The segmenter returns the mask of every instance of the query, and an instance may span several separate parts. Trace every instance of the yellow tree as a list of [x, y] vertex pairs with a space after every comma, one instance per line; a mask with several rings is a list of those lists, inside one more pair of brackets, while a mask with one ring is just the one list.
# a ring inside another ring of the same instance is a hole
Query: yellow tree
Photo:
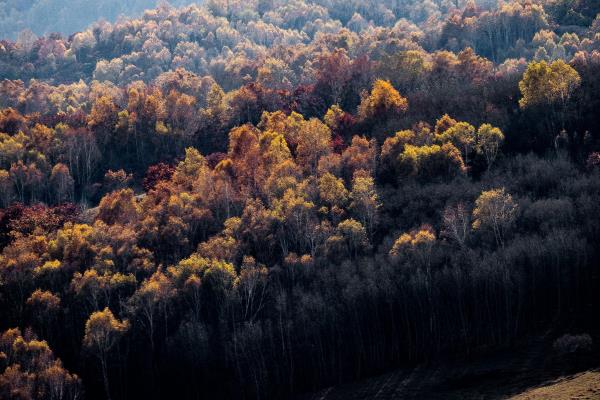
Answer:
[[348, 199], [348, 192], [342, 179], [336, 177], [330, 173], [325, 173], [319, 180], [319, 196], [324, 203], [331, 207], [337, 206], [340, 207], [344, 206]]
[[544, 61], [530, 63], [519, 85], [522, 96], [519, 102], [520, 108], [526, 108], [545, 105], [556, 106], [560, 107], [560, 116], [561, 128], [564, 129], [567, 105], [572, 95], [581, 83], [581, 78], [577, 71], [563, 60], [559, 59], [549, 64]]
[[159, 321], [158, 318], [162, 317], [165, 324], [165, 332], [167, 329], [167, 319], [168, 315], [167, 308], [171, 300], [177, 292], [172, 283], [164, 273], [159, 269], [149, 278], [142, 285], [130, 299], [133, 313], [138, 315], [138, 319], [144, 327], [149, 338], [152, 352], [154, 352], [155, 346], [155, 338], [156, 326]]
[[342, 179], [337, 177], [332, 174], [327, 172], [320, 178], [318, 183], [320, 200], [327, 206], [318, 211], [326, 213], [329, 212], [333, 219], [334, 223], [338, 222], [337, 217], [344, 214], [344, 210], [343, 209], [348, 202], [349, 194]]
[[82, 392], [81, 382], [77, 375], [69, 373], [63, 366], [61, 360], [55, 357], [47, 342], [38, 340], [29, 329], [23, 333], [17, 328], [13, 328], [0, 334], [0, 365], [3, 370], [0, 376], [0, 399], [62, 400], [73, 400], [80, 399]]
[[380, 205], [373, 177], [366, 170], [360, 170], [355, 172], [352, 183], [352, 189], [350, 194], [351, 202], [350, 207], [354, 213], [366, 230], [369, 238], [372, 238], [377, 220], [377, 215]]
[[431, 258], [433, 247], [436, 241], [436, 237], [433, 229], [429, 226], [425, 225], [417, 230], [407, 233], [401, 234], [394, 243], [389, 253], [390, 256], [394, 258], [402, 257], [404, 255], [409, 255], [413, 257], [419, 266], [426, 268], [429, 274], [429, 268], [431, 264]]
[[493, 232], [497, 245], [504, 247], [505, 237], [515, 220], [518, 207], [509, 193], [506, 193], [504, 188], [500, 188], [482, 192], [476, 202], [473, 212], [473, 230], [489, 229]]
[[304, 170], [312, 175], [316, 173], [318, 162], [321, 157], [331, 153], [331, 139], [332, 135], [330, 129], [318, 119], [313, 118], [303, 124], [303, 126], [298, 136], [298, 144], [296, 150], [296, 156], [297, 162]]
[[90, 350], [95, 353], [99, 360], [101, 365], [105, 393], [108, 400], [111, 399], [109, 383], [108, 366], [108, 360], [110, 352], [129, 328], [129, 324], [126, 320], [122, 322], [115, 318], [110, 309], [106, 308], [102, 311], [98, 311], [91, 314], [85, 325], [85, 335], [83, 341], [83, 345]]
[[535, 62], [530, 63], [519, 85], [522, 96], [519, 103], [522, 108], [537, 105], [542, 105], [550, 103], [558, 102], [564, 105], [573, 93], [580, 85], [581, 79], [577, 71], [563, 60], [559, 59], [550, 64], [545, 61]]
[[472, 125], [466, 122], [459, 122], [446, 129], [442, 134], [436, 135], [436, 139], [441, 143], [450, 142], [463, 151], [464, 162], [468, 164], [468, 157], [475, 146], [476, 140], [476, 130]]
[[350, 258], [355, 258], [361, 253], [369, 249], [370, 245], [367, 236], [367, 232], [361, 223], [353, 219], [348, 219], [339, 223], [335, 230], [335, 234], [330, 236], [326, 241], [326, 252], [332, 256], [338, 257], [344, 254]]
[[476, 148], [477, 152], [485, 157], [488, 171], [490, 170], [497, 157], [501, 145], [504, 140], [504, 135], [500, 129], [488, 124], [482, 124], [477, 133], [477, 143]]
[[370, 94], [363, 96], [362, 100], [359, 106], [358, 114], [360, 119], [364, 121], [370, 119], [383, 118], [392, 115], [402, 114], [408, 110], [408, 100], [402, 96], [392, 85], [389, 81], [378, 79], [374, 84]]

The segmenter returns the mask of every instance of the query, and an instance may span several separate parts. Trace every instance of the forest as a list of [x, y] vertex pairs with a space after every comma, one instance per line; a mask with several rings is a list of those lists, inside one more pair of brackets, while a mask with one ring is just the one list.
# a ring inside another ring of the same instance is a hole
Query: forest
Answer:
[[510, 349], [541, 333], [580, 335], [597, 347], [600, 334], [600, 1], [588, 0], [207, 0], [198, 4], [156, 2], [76, 1], [79, 13], [58, 13], [65, 1], [6, 1], [0, 1], [1, 34], [0, 47], [0, 398], [25, 400], [134, 399], [282, 399], [432, 360]]
[[[45, 35], [55, 32], [67, 35], [86, 29], [89, 25], [98, 20], [104, 20], [113, 21], [120, 17], [134, 16], [142, 14], [144, 10], [153, 8], [162, 2], [159, 0], [129, 0], [125, 1], [111, 0], [0, 0], [0, 38], [15, 40], [24, 31], [38, 35]], [[186, 0], [170, 0], [169, 4], [176, 6], [188, 5], [194, 2]]]

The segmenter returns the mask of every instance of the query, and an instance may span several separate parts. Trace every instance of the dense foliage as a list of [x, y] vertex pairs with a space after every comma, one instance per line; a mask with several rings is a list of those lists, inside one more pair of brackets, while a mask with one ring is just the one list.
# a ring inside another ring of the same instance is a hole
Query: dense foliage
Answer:
[[550, 328], [586, 331], [597, 328], [600, 219], [600, 25], [599, 5], [587, 0], [510, 1], [353, 1], [209, 0], [205, 6], [161, 6], [136, 19], [97, 23], [65, 40], [59, 33], [37, 38], [27, 34], [0, 44], [0, 185], [0, 397], [43, 399], [116, 398], [280, 398], [430, 359], [508, 347]]
[[[0, 0], [0, 38], [6, 38], [15, 39], [24, 32], [32, 32], [38, 35], [43, 35], [53, 33], [59, 33], [67, 35], [84, 29], [90, 24], [101, 18], [112, 22], [121, 16], [128, 16], [141, 15], [144, 10], [154, 7], [161, 2], [157, 0], [130, 0], [126, 1], [110, 0]], [[191, 4], [193, 1], [179, 0], [171, 0], [170, 4], [178, 6]]]

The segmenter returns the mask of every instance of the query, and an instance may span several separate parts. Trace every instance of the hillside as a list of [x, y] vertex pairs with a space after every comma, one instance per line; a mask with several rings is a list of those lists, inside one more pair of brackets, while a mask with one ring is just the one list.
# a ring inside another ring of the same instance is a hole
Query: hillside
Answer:
[[[159, 0], [131, 0], [125, 1], [109, 0], [0, 0], [0, 38], [15, 40], [22, 31], [29, 31], [39, 36], [57, 33], [67, 36], [87, 28], [91, 24], [99, 20], [114, 22], [121, 16], [127, 16], [131, 17], [141, 15], [145, 10], [153, 8], [158, 4]], [[191, 4], [193, 1], [173, 0], [169, 3], [175, 6]]]
[[561, 378], [544, 386], [538, 388], [532, 389], [518, 395], [511, 397], [512, 400], [539, 400], [543, 399], [552, 400], [574, 399], [583, 400], [592, 400], [600, 397], [600, 373], [596, 370]]
[[594, 400], [600, 398], [600, 375], [598, 369], [597, 353], [581, 355], [558, 356], [547, 340], [538, 338], [515, 349], [479, 357], [427, 364], [422, 365], [417, 368], [407, 368], [358, 382], [331, 387], [310, 395], [300, 396], [297, 400], [368, 400], [372, 399], [383, 400], [393, 399], [464, 400], [504, 399], [512, 400]]
[[[94, 22], [70, 34], [26, 35], [0, 39], [0, 400], [288, 399], [308, 392], [333, 397], [439, 396], [517, 395], [556, 379], [595, 369], [600, 340], [600, 112], [600, 3], [590, 0], [209, 0], [179, 7], [165, 3], [141, 12], [148, 2], [64, 2], [48, 1], [9, 2], [32, 27], [58, 23], [69, 31], [102, 13], [132, 13], [129, 17]], [[555, 390], [572, 390], [566, 382]]]
[[[336, 388], [321, 392], [313, 397], [302, 397], [306, 399], [332, 400], [337, 399], [430, 399], [467, 400], [474, 399], [541, 400], [595, 400], [600, 398], [600, 373], [596, 371], [587, 371], [542, 382], [536, 383], [530, 388], [514, 394], [515, 387], [507, 386], [495, 380], [479, 382], [479, 388], [463, 389], [435, 390], [417, 389], [424, 385], [413, 379], [405, 376], [391, 375], [385, 377], [383, 381], [368, 384], [372, 389], [367, 389], [357, 385], [346, 389]], [[391, 384], [395, 379], [400, 379], [397, 387]], [[417, 375], [419, 380], [424, 377]], [[487, 387], [483, 387], [484, 383]]]

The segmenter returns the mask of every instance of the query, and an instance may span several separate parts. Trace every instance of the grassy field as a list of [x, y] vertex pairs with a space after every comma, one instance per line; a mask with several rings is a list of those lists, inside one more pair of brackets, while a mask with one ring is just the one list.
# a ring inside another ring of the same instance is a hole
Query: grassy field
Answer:
[[512, 400], [591, 400], [600, 399], [600, 371], [589, 371], [582, 373], [557, 379], [556, 381], [548, 383], [540, 387], [531, 389], [509, 398]]

